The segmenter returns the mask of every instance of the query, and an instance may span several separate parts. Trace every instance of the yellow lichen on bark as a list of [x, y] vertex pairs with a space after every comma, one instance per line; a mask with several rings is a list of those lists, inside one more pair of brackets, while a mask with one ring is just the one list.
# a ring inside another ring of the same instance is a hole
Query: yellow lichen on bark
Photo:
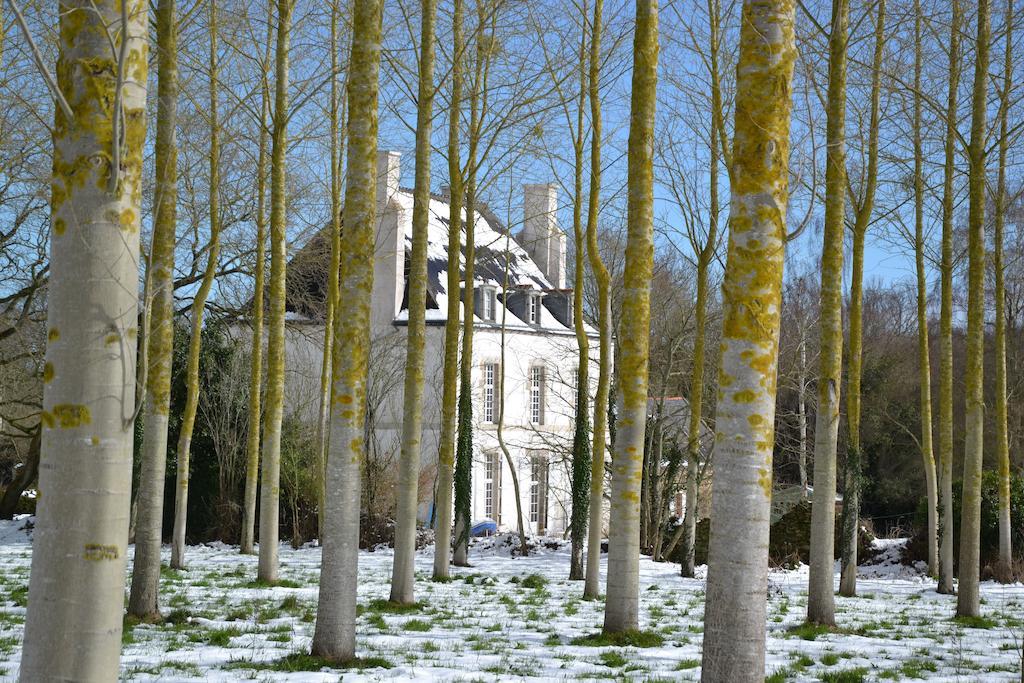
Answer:
[[719, 366], [721, 377], [729, 376], [729, 391], [720, 391], [716, 415], [716, 443], [702, 673], [703, 681], [762, 681], [764, 676], [765, 594], [767, 587], [767, 549], [772, 470], [776, 377], [788, 192], [790, 88], [795, 57], [794, 0], [748, 0], [743, 3], [732, 158], [730, 230], [723, 294], [723, 339]]

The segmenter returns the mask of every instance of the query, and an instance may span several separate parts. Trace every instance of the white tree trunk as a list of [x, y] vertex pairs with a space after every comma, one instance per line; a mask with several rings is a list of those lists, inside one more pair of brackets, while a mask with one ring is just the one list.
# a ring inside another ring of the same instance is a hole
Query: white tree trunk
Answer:
[[[48, 295], [48, 341], [44, 374], [43, 421], [38, 506], [20, 677], [22, 681], [111, 681], [117, 679], [121, 640], [132, 465], [132, 444], [135, 403], [138, 271], [142, 158], [145, 135], [148, 4], [135, 0], [123, 7], [128, 20], [124, 27], [120, 3], [109, 0], [63, 2], [60, 23], [59, 86], [76, 115], [70, 121], [58, 110], [55, 127], [52, 196], [51, 278]], [[115, 155], [111, 101], [122, 104], [123, 136]], [[105, 36], [104, 23], [118, 40], [126, 35], [121, 62]], [[119, 73], [123, 74], [121, 93], [117, 96]], [[110, 189], [111, 176], [116, 175], [116, 188]], [[121, 161], [112, 171], [112, 158]]]
[[702, 670], [703, 682], [760, 682], [764, 681], [768, 554], [781, 289], [786, 236], [791, 81], [795, 57], [794, 0], [746, 1], [743, 7], [736, 103], [729, 244], [723, 295], [723, 324], [716, 418], [716, 440]]

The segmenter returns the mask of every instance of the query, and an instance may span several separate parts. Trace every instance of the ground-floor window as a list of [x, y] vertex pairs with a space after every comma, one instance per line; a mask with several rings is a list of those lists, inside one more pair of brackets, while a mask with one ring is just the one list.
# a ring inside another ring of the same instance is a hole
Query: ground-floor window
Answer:
[[536, 452], [531, 455], [530, 460], [531, 475], [530, 482], [530, 522], [536, 524], [537, 533], [544, 533], [546, 529], [548, 476], [548, 458], [546, 452]]

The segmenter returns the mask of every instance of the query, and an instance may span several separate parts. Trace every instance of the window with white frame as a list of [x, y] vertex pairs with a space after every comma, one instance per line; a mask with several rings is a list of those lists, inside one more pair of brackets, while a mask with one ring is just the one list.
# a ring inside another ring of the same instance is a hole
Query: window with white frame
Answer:
[[496, 315], [496, 293], [494, 289], [490, 287], [483, 287], [480, 292], [481, 298], [481, 305], [480, 310], [482, 320], [494, 322]]
[[542, 366], [532, 366], [530, 370], [529, 387], [530, 391], [529, 402], [530, 416], [530, 424], [540, 425], [544, 424], [544, 410], [545, 368]]
[[492, 424], [496, 422], [497, 407], [496, 397], [497, 375], [498, 366], [494, 363], [486, 363], [483, 367], [483, 419], [484, 423]]
[[528, 296], [528, 323], [535, 325], [539, 325], [541, 321], [541, 296], [537, 294], [532, 294]]

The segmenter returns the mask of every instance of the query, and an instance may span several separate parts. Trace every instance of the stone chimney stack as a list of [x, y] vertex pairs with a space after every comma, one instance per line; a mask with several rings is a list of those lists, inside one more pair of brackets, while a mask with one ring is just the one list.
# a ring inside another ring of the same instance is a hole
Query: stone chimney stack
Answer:
[[521, 244], [555, 288], [564, 289], [566, 285], [566, 235], [558, 228], [557, 213], [557, 185], [551, 183], [524, 185], [524, 226], [520, 236]]
[[401, 154], [394, 151], [378, 151], [377, 164], [376, 238], [375, 243], [374, 283], [371, 307], [373, 328], [388, 328], [401, 306], [404, 290], [404, 270], [407, 216], [400, 203], [394, 200], [399, 192]]
[[380, 214], [387, 203], [399, 191], [400, 175], [400, 162], [401, 154], [396, 151], [378, 151], [377, 169], [377, 209]]

